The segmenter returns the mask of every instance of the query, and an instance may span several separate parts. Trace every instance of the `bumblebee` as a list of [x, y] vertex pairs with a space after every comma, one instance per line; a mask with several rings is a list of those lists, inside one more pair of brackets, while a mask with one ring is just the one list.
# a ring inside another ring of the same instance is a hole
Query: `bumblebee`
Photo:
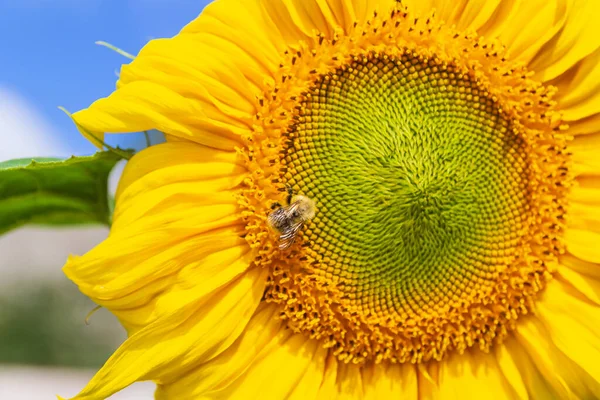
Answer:
[[268, 223], [270, 227], [280, 233], [279, 240], [279, 249], [284, 250], [290, 247], [294, 242], [299, 232], [307, 221], [312, 219], [315, 215], [316, 210], [314, 201], [306, 196], [300, 195], [294, 195], [290, 187], [288, 189], [287, 205], [283, 206], [278, 203], [273, 204], [272, 208], [273, 210], [268, 217]]

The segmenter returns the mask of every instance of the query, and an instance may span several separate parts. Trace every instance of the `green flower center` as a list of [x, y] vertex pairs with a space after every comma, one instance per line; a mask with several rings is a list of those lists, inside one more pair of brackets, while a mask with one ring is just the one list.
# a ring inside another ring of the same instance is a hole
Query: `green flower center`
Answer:
[[475, 80], [451, 66], [442, 67], [432, 60], [426, 63], [406, 53], [402, 58], [376, 57], [361, 59], [320, 79], [307, 93], [292, 131], [293, 143], [286, 152], [287, 179], [294, 189], [314, 199], [319, 212], [305, 232], [305, 239], [314, 251], [331, 260], [322, 272], [337, 277], [336, 286], [366, 313], [416, 317], [425, 310], [443, 308], [472, 296], [486, 296], [509, 256], [514, 256], [527, 217], [527, 157], [523, 141], [488, 93], [478, 87]]

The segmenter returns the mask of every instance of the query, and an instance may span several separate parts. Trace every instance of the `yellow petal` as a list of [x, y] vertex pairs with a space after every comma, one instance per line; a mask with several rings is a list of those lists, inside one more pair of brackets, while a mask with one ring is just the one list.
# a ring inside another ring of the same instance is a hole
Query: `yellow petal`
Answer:
[[600, 133], [600, 113], [581, 119], [574, 121], [569, 121], [569, 127], [568, 134], [576, 136], [594, 133]]
[[490, 18], [498, 12], [497, 10], [500, 5], [508, 2], [500, 0], [458, 0], [454, 1], [438, 0], [408, 0], [401, 3], [407, 5], [410, 12], [422, 16], [429, 16], [434, 9], [435, 11], [435, 16], [439, 21], [443, 21], [447, 25], [454, 25], [460, 30], [478, 30], [484, 25], [489, 22]]
[[121, 226], [126, 227], [143, 217], [161, 213], [172, 213], [188, 209], [197, 209], [196, 212], [206, 213], [198, 208], [221, 205], [230, 207], [230, 215], [237, 214], [237, 200], [233, 191], [249, 173], [240, 164], [235, 153], [224, 152], [191, 143], [163, 143], [150, 147], [135, 155], [126, 166], [117, 191], [117, 202], [113, 222], [113, 231], [119, 230]]
[[573, 171], [576, 175], [600, 175], [600, 161], [598, 155], [600, 148], [600, 133], [593, 133], [595, 134], [581, 135], [577, 136], [569, 144], [569, 149], [572, 153]]
[[[322, 344], [315, 340], [315, 345], [318, 347], [315, 355], [306, 369], [303, 375], [294, 386], [288, 397], [291, 400], [297, 400], [318, 399], [317, 395], [320, 389], [321, 384], [324, 378], [325, 373], [326, 359], [328, 354], [327, 350], [322, 348]], [[277, 396], [272, 398], [276, 400]]]
[[99, 100], [86, 109], [74, 114], [77, 123], [91, 132], [105, 132], [116, 133], [157, 129], [168, 135], [188, 139], [218, 149], [232, 150], [240, 144], [240, 135], [250, 132], [252, 120], [257, 110], [256, 95], [262, 93], [264, 81], [278, 66], [284, 42], [276, 32], [275, 25], [262, 10], [257, 2], [238, 2], [234, 0], [227, 2], [215, 2], [207, 7], [201, 15], [174, 38], [151, 41], [139, 54], [131, 64], [123, 67], [116, 91], [106, 99]]
[[150, 81], [136, 81], [121, 87], [107, 98], [97, 100], [88, 108], [73, 114], [75, 121], [91, 132], [119, 133], [144, 131], [156, 129], [170, 135], [182, 137], [218, 149], [231, 150], [240, 145], [239, 141], [232, 139], [230, 135], [222, 136], [222, 130], [217, 128], [211, 131], [206, 130], [206, 118], [202, 103], [194, 99], [186, 98], [172, 89]]
[[[564, 120], [571, 125], [571, 121], [577, 121], [594, 115], [600, 113], [600, 47], [594, 52], [586, 57], [574, 66], [568, 71], [551, 83], [558, 88], [557, 99]], [[596, 125], [595, 130], [600, 132], [600, 126]]]
[[294, 334], [287, 330], [281, 332], [273, 338], [274, 345], [263, 348], [259, 354], [243, 375], [221, 390], [209, 393], [208, 397], [228, 399], [243, 398], [258, 398], [267, 400], [290, 399], [315, 399], [324, 375], [325, 361], [327, 352], [318, 341], [310, 339], [302, 334]]
[[[535, 0], [518, 2], [507, 1], [505, 7], [515, 7], [512, 11], [499, 10], [507, 16], [503, 18], [498, 18], [496, 24], [502, 23], [501, 30], [492, 25], [484, 27], [480, 33], [489, 37], [498, 37], [507, 48], [512, 59], [518, 60], [527, 63], [533, 58], [548, 41], [565, 25], [567, 17], [571, 11], [573, 0]], [[538, 71], [533, 67], [533, 71]]]
[[364, 392], [364, 387], [361, 369], [356, 365], [349, 363], [338, 363], [336, 387], [337, 387], [338, 399], [362, 399]]
[[[229, 0], [212, 2], [204, 9], [200, 17], [188, 24], [182, 31], [181, 35], [195, 35], [197, 39], [212, 45], [217, 49], [222, 49], [227, 60], [254, 70], [261, 71], [263, 75], [273, 71], [278, 67], [280, 61], [279, 57], [285, 48], [285, 43], [278, 31], [281, 26], [281, 21], [271, 19], [262, 9], [261, 0]], [[259, 80], [251, 79], [255, 84], [262, 85], [264, 77], [260, 77]], [[246, 74], [246, 68], [242, 71]]]
[[100, 149], [104, 149], [104, 132], [91, 132], [86, 129], [77, 123], [72, 114], [67, 110], [64, 107], [60, 106], [59, 109], [69, 116], [82, 136], [89, 140], [93, 145]]
[[528, 399], [527, 387], [522, 376], [522, 372], [519, 368], [513, 356], [506, 347], [503, 343], [494, 347], [494, 356], [500, 370], [507, 382], [514, 392], [514, 399]]
[[[163, 297], [183, 290], [183, 285], [196, 285], [196, 290], [199, 294], [208, 293], [227, 283], [243, 272], [249, 267], [251, 259], [248, 255], [249, 248], [231, 233], [221, 232], [160, 250], [144, 247], [121, 258], [116, 257], [108, 259], [87, 257], [82, 260], [70, 259], [64, 269], [68, 277], [78, 284], [80, 290], [99, 304], [111, 310], [131, 332], [152, 322], [162, 315], [178, 308], [178, 304], [161, 303]], [[152, 251], [156, 251], [152, 257], [140, 262], [130, 262], [130, 258], [142, 257]], [[110, 265], [120, 266], [108, 269]]]
[[462, 10], [454, 17], [457, 21], [456, 25], [459, 30], [477, 30], [484, 26], [497, 11], [498, 7], [506, 1], [500, 0], [469, 0]]
[[247, 370], [262, 351], [270, 351], [279, 343], [275, 339], [286, 326], [277, 317], [278, 311], [277, 307], [261, 303], [242, 334], [226, 351], [208, 362], [196, 366], [191, 372], [171, 383], [159, 386], [155, 395], [159, 400], [168, 399], [197, 398], [211, 397], [210, 393], [223, 389], [240, 377]]
[[[193, 270], [195, 279], [207, 290], [213, 288], [209, 284], [220, 285], [245, 270], [251, 262], [245, 256], [249, 250], [246, 241], [242, 238], [244, 231], [236, 216], [231, 216], [233, 208], [225, 206], [211, 206], [202, 208], [157, 215], [145, 218], [111, 234], [106, 240], [82, 257], [70, 257], [64, 268], [64, 273], [79, 286], [81, 291], [119, 316], [125, 325], [138, 325], [144, 321], [148, 322], [157, 317], [154, 305], [161, 295], [171, 288], [175, 281]], [[128, 319], [127, 315], [135, 316], [135, 321]]]
[[596, 205], [582, 204], [583, 203], [571, 202], [569, 209], [567, 223], [567, 229], [576, 229], [598, 233], [600, 233], [600, 206]]
[[[331, 26], [340, 26], [345, 32], [349, 31], [355, 21], [357, 21], [357, 17], [352, 0], [316, 0], [316, 2], [322, 10], [323, 14], [328, 20]], [[326, 10], [329, 9], [329, 12]]]
[[338, 398], [338, 393], [336, 384], [338, 367], [339, 362], [336, 356], [330, 353], [327, 358], [325, 362], [324, 376], [316, 399], [334, 399]]
[[576, 204], [584, 204], [590, 206], [600, 206], [600, 188], [586, 186], [579, 184], [572, 187], [569, 193], [569, 199], [571, 204], [576, 208]]
[[516, 394], [508, 383], [497, 363], [493, 354], [486, 354], [477, 350], [473, 351], [468, 351], [461, 355], [456, 354], [439, 364], [439, 394], [441, 399], [480, 399], [483, 397], [491, 399], [502, 399], [515, 398]]
[[436, 10], [436, 14], [439, 12], [437, 7], [446, 5], [448, 4], [439, 0], [407, 0], [401, 2], [408, 7], [410, 13], [418, 17], [422, 17], [428, 15], [430, 15], [433, 10]]
[[463, 0], [461, 1], [441, 1], [437, 0], [433, 6], [436, 11], [436, 15], [440, 20], [445, 21], [449, 24], [454, 24], [457, 19], [464, 13], [464, 9], [467, 5], [468, 1]]
[[418, 376], [419, 398], [421, 400], [437, 399], [440, 398], [439, 389], [440, 391], [439, 378], [440, 363], [435, 363], [421, 364], [417, 365]]
[[[357, 20], [359, 23], [363, 23], [372, 17], [376, 11], [380, 13], [386, 12], [390, 10], [394, 3], [387, 0], [346, 0], [347, 3], [351, 4], [354, 9]], [[270, 1], [268, 0], [262, 0], [265, 1]], [[295, 0], [300, 1], [302, 0]]]
[[284, 0], [280, 1], [258, 0], [268, 16], [269, 20], [276, 22], [276, 30], [285, 41], [286, 45], [294, 45], [301, 41], [309, 42], [316, 40], [315, 32], [319, 31], [328, 37], [332, 37], [337, 27], [347, 31], [356, 23], [363, 23], [374, 15], [375, 10], [386, 12], [391, 9], [393, 3], [383, 0]]
[[117, 195], [117, 203], [110, 237], [83, 257], [72, 257], [65, 267], [65, 273], [90, 297], [116, 314], [131, 333], [160, 317], [157, 303], [166, 292], [176, 290], [172, 287], [176, 281], [198, 284], [198, 290], [209, 292], [226, 283], [247, 269], [250, 264], [247, 254], [250, 249], [243, 238], [244, 230], [234, 190], [245, 176], [245, 170], [237, 164], [235, 153], [222, 152], [189, 143], [167, 143], [151, 147], [134, 156], [126, 166]]
[[[149, 218], [162, 213], [180, 214], [188, 208], [188, 215], [199, 212], [204, 213], [214, 211], [219, 215], [224, 214], [224, 219], [231, 220], [233, 224], [240, 224], [241, 219], [237, 201], [238, 192], [226, 189], [239, 184], [244, 176], [238, 175], [209, 179], [201, 183], [195, 182], [174, 183], [140, 193], [131, 200], [123, 199], [115, 210], [114, 216], [113, 229], [125, 229], [130, 224], [141, 218]], [[213, 165], [215, 173], [220, 170], [220, 166]], [[149, 179], [145, 179], [145, 183], [149, 183]], [[178, 168], [173, 168], [173, 173]]]
[[584, 260], [596, 263], [600, 263], [600, 246], [597, 245], [600, 243], [600, 233], [577, 229], [570, 229], [566, 230], [564, 239], [568, 250], [571, 254]]
[[[159, 56], [142, 56], [127, 68], [123, 68], [121, 75], [120, 87], [124, 88], [135, 83], [140, 84], [146, 81], [167, 88], [185, 98], [186, 103], [185, 107], [189, 106], [201, 111], [195, 115], [186, 115], [183, 108], [181, 114], [173, 113], [171, 118], [185, 124], [192, 134], [204, 130], [221, 135], [233, 141], [239, 141], [239, 137], [249, 131], [252, 125], [252, 118], [256, 113], [255, 97], [258, 90], [251, 91], [247, 84], [240, 87], [239, 91], [244, 92], [245, 96], [241, 96], [238, 91], [232, 89], [216, 79], [228, 80], [234, 85], [234, 80], [226, 77], [210, 77], [203, 71], [196, 71], [179, 60], [167, 61], [165, 55]], [[185, 51], [192, 47], [200, 47], [190, 40], [190, 43], [176, 43]], [[165, 48], [170, 49], [179, 47], [172, 44], [165, 44]], [[160, 108], [165, 105], [152, 105], [160, 112]], [[223, 71], [227, 71], [223, 65], [217, 65]], [[252, 96], [252, 101], [246, 99]]]
[[[600, 26], [597, 22], [600, 11], [600, 2], [593, 0], [574, 0], [568, 12], [567, 19], [564, 24], [564, 28], [553, 37], [537, 54], [530, 64], [530, 68], [537, 72], [537, 76], [540, 80], [545, 81], [553, 79], [565, 72], [600, 47]], [[521, 29], [517, 25], [514, 29]]]
[[[596, 306], [600, 306], [600, 281], [598, 278], [583, 274], [576, 271], [565, 266], [562, 265], [558, 270], [558, 279], [567, 284], [578, 292], [579, 296], [584, 298], [596, 304]], [[596, 266], [596, 270], [600, 270], [600, 266]]]
[[325, 34], [329, 37], [332, 37], [336, 26], [331, 24], [331, 22], [337, 22], [331, 18], [323, 14], [323, 11], [329, 11], [328, 8], [321, 8], [317, 1], [313, 0], [281, 0], [280, 2], [285, 6], [294, 24], [308, 37], [312, 36], [314, 29]]
[[573, 392], [563, 374], [558, 373], [560, 363], [565, 361], [552, 342], [546, 337], [547, 333], [541, 324], [535, 317], [520, 320], [515, 335], [519, 343], [518, 348], [511, 352], [521, 372], [530, 392], [541, 399], [550, 398], [568, 399], [573, 398]]
[[389, 364], [373, 365], [363, 368], [363, 373], [364, 399], [389, 399], [402, 397], [408, 399], [417, 399], [418, 395], [418, 374], [416, 365], [408, 363], [402, 364]]
[[265, 275], [263, 270], [254, 268], [227, 287], [215, 293], [208, 299], [200, 299], [192, 293], [179, 299], [179, 310], [163, 317], [133, 335], [117, 350], [83, 390], [74, 398], [80, 400], [103, 399], [136, 381], [143, 380], [155, 380], [161, 383], [173, 381], [189, 370], [191, 366], [212, 359], [224, 351], [237, 339], [255, 310], [263, 294], [265, 283]]
[[478, 34], [490, 38], [496, 38], [506, 29], [510, 28], [510, 24], [513, 19], [519, 15], [519, 6], [522, 2], [518, 0], [501, 0], [493, 13], [487, 21], [482, 26], [477, 29]]
[[579, 186], [583, 188], [590, 189], [596, 189], [600, 188], [600, 176], [588, 175], [586, 176], [578, 176], [576, 180], [576, 186]]
[[[510, 337], [503, 342], [501, 346], [512, 360], [519, 372], [520, 377], [524, 383], [527, 390], [528, 398], [534, 400], [557, 399], [561, 398], [558, 393], [540, 371], [534, 362], [532, 355], [528, 354], [527, 347], [523, 345], [513, 337]], [[560, 383], [554, 383], [563, 388]], [[561, 392], [565, 393], [564, 388]], [[550, 379], [554, 382], [556, 379]]]
[[[316, 398], [319, 399], [361, 400], [365, 398], [366, 390], [363, 383], [363, 372], [361, 366], [350, 363], [348, 364], [338, 360], [336, 356], [330, 353], [325, 362], [324, 375], [321, 385]], [[369, 393], [373, 393], [373, 388], [371, 388]]]
[[600, 279], [600, 264], [593, 263], [582, 260], [568, 253], [559, 256], [559, 264], [570, 269], [579, 273], [596, 279]]
[[[276, 22], [279, 32], [288, 45], [296, 43], [301, 40], [307, 40], [313, 37], [313, 31], [317, 29], [317, 25], [321, 24], [321, 28], [324, 28], [322, 15], [315, 15], [315, 24], [310, 15], [306, 14], [305, 8], [298, 2], [299, 9], [293, 0], [285, 1], [277, 1], [259, 0], [260, 4], [264, 9], [271, 20]], [[317, 5], [314, 0], [307, 0], [309, 8], [315, 9]], [[330, 30], [324, 31], [331, 34]]]
[[[259, 93], [260, 89], [245, 78], [238, 65], [227, 58], [223, 51], [216, 50], [213, 45], [203, 42], [194, 35], [181, 35], [171, 39], [163, 39], [150, 41], [142, 50], [134, 62], [122, 67], [119, 84], [124, 85], [137, 81], [150, 80], [161, 85], [175, 89], [178, 93], [188, 98], [195, 98], [203, 102], [204, 108], [211, 107], [213, 110], [211, 115], [222, 113], [230, 117], [238, 118], [243, 122], [249, 123], [248, 117], [256, 113], [255, 102], [255, 95]], [[237, 122], [232, 118], [231, 123]], [[193, 47], [196, 51], [190, 52]]]
[[435, 16], [439, 21], [443, 21], [446, 25], [455, 25], [461, 29], [470, 29], [474, 30], [486, 20], [492, 14], [499, 1], [494, 0], [487, 2], [479, 0], [459, 0], [455, 1], [437, 0], [403, 0], [402, 4], [407, 6], [410, 13], [418, 17], [425, 17], [430, 16], [435, 10]]
[[[143, 150], [135, 155], [128, 163], [124, 170], [119, 182], [119, 186], [117, 192], [117, 196], [133, 183], [142, 177], [157, 170], [167, 169], [174, 166], [187, 165], [192, 170], [200, 169], [203, 171], [197, 171], [200, 177], [209, 172], [202, 168], [202, 162], [228, 163], [238, 165], [242, 165], [242, 161], [238, 159], [238, 155], [234, 152], [220, 151], [203, 146], [193, 144], [187, 142], [169, 142], [152, 146]], [[161, 180], [156, 186], [157, 187], [170, 182], [165, 182]], [[178, 180], [177, 176], [170, 176], [171, 180]]]
[[600, 365], [598, 361], [600, 357], [600, 336], [597, 328], [600, 320], [600, 306], [575, 297], [570, 288], [559, 282], [555, 282], [548, 287], [538, 304], [538, 314], [546, 332], [541, 340], [546, 340], [553, 343], [558, 352], [552, 348], [551, 352], [562, 353], [554, 357], [561, 362], [555, 365], [558, 374], [562, 375], [567, 384], [579, 398], [600, 398]]

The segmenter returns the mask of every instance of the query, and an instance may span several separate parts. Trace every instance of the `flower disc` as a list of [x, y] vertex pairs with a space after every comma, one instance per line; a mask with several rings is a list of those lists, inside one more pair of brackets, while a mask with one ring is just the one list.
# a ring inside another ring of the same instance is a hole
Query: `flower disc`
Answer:
[[397, 59], [388, 57], [366, 57], [319, 79], [306, 96], [293, 130], [293, 142], [286, 152], [287, 180], [295, 189], [320, 202], [320, 213], [304, 236], [312, 251], [330, 260], [320, 272], [325, 276], [335, 276], [338, 289], [365, 315], [398, 319], [418, 318], [422, 313], [460, 305], [464, 300], [488, 295], [499, 273], [516, 254], [524, 227], [530, 217], [527, 154], [524, 142], [496, 103], [468, 76], [449, 66], [444, 68], [432, 60], [426, 64], [410, 54]]
[[[249, 225], [249, 242], [263, 249], [257, 262], [269, 265], [272, 271], [265, 299], [282, 305], [281, 316], [292, 329], [322, 340], [340, 359], [357, 363], [368, 361], [416, 362], [441, 358], [450, 350], [462, 351], [474, 345], [486, 350], [513, 328], [518, 317], [532, 309], [537, 293], [545, 287], [550, 265], [561, 250], [559, 238], [564, 211], [563, 198], [568, 182], [564, 137], [560, 134], [560, 118], [552, 109], [551, 90], [531, 81], [525, 68], [509, 64], [498, 47], [471, 35], [462, 35], [427, 21], [414, 20], [399, 9], [386, 18], [376, 16], [362, 29], [327, 40], [320, 34], [305, 48], [290, 49], [281, 65], [280, 81], [268, 85], [255, 132], [245, 152], [256, 174], [253, 184], [265, 191], [263, 172], [280, 191], [284, 184], [317, 202], [317, 216], [306, 225], [301, 237], [290, 251], [276, 252], [277, 245], [264, 240], [264, 220]], [[257, 197], [254, 189], [245, 195]]]

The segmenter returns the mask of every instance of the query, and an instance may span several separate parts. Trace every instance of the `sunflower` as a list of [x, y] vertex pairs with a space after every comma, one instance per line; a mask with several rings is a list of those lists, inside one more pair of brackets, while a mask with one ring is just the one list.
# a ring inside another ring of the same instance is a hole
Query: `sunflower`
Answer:
[[[86, 136], [157, 129], [165, 133], [168, 142], [141, 151], [130, 160], [120, 182], [110, 237], [85, 255], [70, 258], [63, 270], [82, 292], [116, 315], [130, 335], [76, 398], [102, 399], [139, 380], [156, 381], [158, 399], [502, 398], [600, 398], [600, 156], [600, 2], [593, 0], [216, 0], [174, 38], [150, 41], [131, 64], [124, 66], [115, 92], [73, 115]], [[315, 204], [315, 215], [291, 215], [299, 197]], [[269, 217], [277, 211], [285, 223], [297, 222], [293, 231], [274, 229]]]

